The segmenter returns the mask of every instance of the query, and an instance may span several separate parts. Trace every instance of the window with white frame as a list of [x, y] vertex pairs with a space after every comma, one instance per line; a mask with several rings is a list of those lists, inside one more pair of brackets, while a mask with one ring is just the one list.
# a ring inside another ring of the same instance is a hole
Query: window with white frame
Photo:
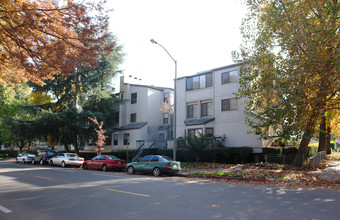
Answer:
[[130, 123], [132, 123], [136, 122], [136, 113], [132, 113], [131, 115], [130, 113]]
[[231, 99], [225, 99], [221, 100], [221, 111], [225, 111], [236, 110], [238, 109], [238, 103], [237, 99], [233, 98], [229, 98]]
[[221, 80], [222, 84], [230, 83], [233, 82], [237, 82], [238, 78], [237, 80], [238, 71], [236, 70], [234, 71], [226, 72], [221, 74]]
[[213, 136], [214, 134], [214, 128], [206, 128], [205, 131], [206, 136]]
[[201, 136], [203, 133], [203, 129], [201, 128], [198, 128], [194, 129], [188, 129], [188, 135], [192, 137], [196, 136], [197, 137]]
[[187, 107], [187, 118], [198, 118], [198, 104], [188, 104]]
[[130, 134], [129, 133], [125, 133], [124, 136], [124, 142], [123, 140], [124, 145], [128, 145], [130, 140]]
[[201, 103], [201, 117], [213, 116], [213, 104], [210, 100], [209, 102], [205, 102]]
[[167, 113], [163, 113], [163, 124], [169, 124], [169, 114]]
[[113, 145], [118, 145], [118, 134], [114, 134], [113, 141]]
[[133, 104], [137, 103], [137, 93], [135, 92], [136, 93], [131, 93], [131, 104]]

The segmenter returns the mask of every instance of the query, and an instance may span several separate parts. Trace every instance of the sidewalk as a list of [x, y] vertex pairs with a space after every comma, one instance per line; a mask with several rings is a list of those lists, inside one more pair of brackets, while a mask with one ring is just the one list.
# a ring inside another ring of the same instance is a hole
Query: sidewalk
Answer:
[[318, 177], [322, 179], [329, 180], [333, 180], [340, 181], [340, 161], [331, 161], [328, 166], [324, 169], [323, 169], [316, 171], [309, 171], [308, 174], [317, 176]]

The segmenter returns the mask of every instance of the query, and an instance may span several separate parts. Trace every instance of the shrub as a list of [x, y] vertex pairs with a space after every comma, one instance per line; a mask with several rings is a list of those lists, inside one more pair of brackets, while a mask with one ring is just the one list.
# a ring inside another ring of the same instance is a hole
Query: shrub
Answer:
[[0, 154], [0, 159], [4, 159], [8, 158], [8, 154]]
[[0, 154], [7, 154], [9, 158], [10, 157], [17, 157], [18, 153], [17, 151], [11, 150], [2, 150], [1, 149]]

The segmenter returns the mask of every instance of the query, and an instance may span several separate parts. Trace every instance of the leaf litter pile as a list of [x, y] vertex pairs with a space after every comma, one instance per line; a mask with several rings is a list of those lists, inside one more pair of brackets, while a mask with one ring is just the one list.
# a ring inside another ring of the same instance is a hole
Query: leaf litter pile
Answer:
[[340, 180], [335, 180], [320, 178], [314, 172], [323, 172], [333, 161], [340, 161], [340, 154], [327, 155], [327, 160], [323, 161], [315, 168], [299, 168], [275, 164], [265, 164], [261, 163], [255, 164], [240, 164], [236, 165], [232, 164], [204, 163], [182, 163], [182, 173], [184, 173], [186, 177], [194, 178], [198, 181], [216, 181], [229, 182], [235, 184], [258, 185], [262, 185], [282, 187], [293, 188], [317, 188], [335, 190], [340, 190]]

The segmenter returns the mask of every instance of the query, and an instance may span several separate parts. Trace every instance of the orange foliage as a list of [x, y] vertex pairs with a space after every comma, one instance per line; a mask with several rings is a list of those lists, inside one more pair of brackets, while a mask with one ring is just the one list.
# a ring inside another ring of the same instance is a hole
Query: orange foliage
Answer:
[[74, 74], [78, 66], [86, 69], [90, 69], [96, 66], [98, 61], [98, 57], [106, 57], [113, 49], [114, 45], [109, 45], [103, 46], [103, 42], [109, 36], [105, 31], [108, 25], [108, 20], [107, 11], [104, 10], [105, 1], [97, 1], [97, 3], [80, 4], [73, 0], [61, 1], [39, 0], [1, 0], [0, 9], [0, 84], [13, 85], [30, 80], [34, 83], [42, 85], [44, 81], [53, 79], [53, 76], [61, 73], [66, 74]]

